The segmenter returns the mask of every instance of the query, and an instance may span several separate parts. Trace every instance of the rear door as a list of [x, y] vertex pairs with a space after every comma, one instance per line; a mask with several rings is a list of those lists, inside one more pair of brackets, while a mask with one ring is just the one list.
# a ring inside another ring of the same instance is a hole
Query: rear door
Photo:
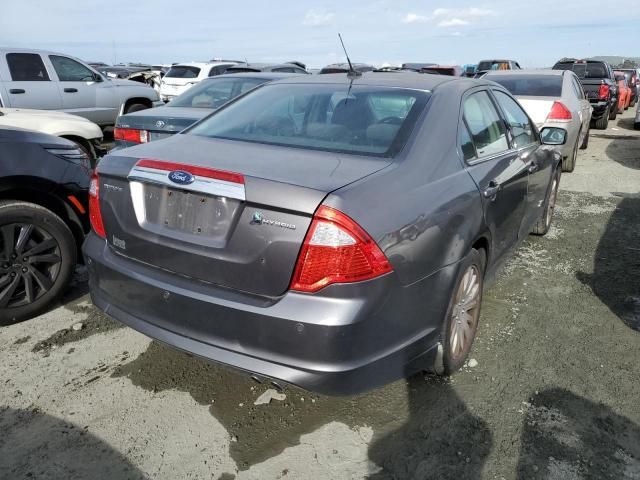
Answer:
[[580, 107], [582, 126], [582, 130], [585, 135], [589, 134], [588, 133], [591, 117], [592, 109], [591, 105], [589, 101], [586, 97], [583, 88], [575, 74], [568, 73], [570, 82], [577, 97]]
[[48, 71], [42, 58], [39, 54], [31, 53], [16, 52], [6, 54], [5, 57], [7, 70], [0, 61], [0, 67], [3, 71], [1, 76], [5, 79], [6, 97], [2, 99], [6, 107], [57, 110], [63, 108], [57, 85]]
[[517, 242], [525, 210], [528, 179], [527, 167], [516, 150], [512, 149], [508, 139], [506, 125], [489, 92], [485, 88], [472, 91], [464, 97], [461, 122], [459, 128], [461, 149], [467, 164], [467, 170], [477, 184], [483, 201], [485, 220], [492, 236], [495, 255], [499, 257]]
[[540, 138], [532, 122], [520, 105], [506, 93], [498, 90], [493, 90], [493, 94], [501, 109], [509, 130], [512, 148], [517, 152], [520, 163], [527, 169], [528, 177], [526, 204], [520, 230], [520, 236], [526, 236], [530, 231], [531, 227], [542, 215], [548, 190], [553, 172], [552, 155], [552, 149], [541, 148]]
[[49, 55], [48, 58], [59, 80], [58, 85], [63, 108], [65, 112], [78, 115], [97, 123], [104, 123], [106, 113], [97, 108], [97, 85], [95, 73], [87, 67], [73, 59], [59, 55]]

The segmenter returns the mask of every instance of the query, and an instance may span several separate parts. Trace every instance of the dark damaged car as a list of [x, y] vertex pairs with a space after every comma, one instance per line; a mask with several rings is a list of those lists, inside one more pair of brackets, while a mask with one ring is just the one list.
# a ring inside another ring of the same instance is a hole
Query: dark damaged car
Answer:
[[165, 138], [183, 130], [197, 121], [205, 117], [232, 99], [266, 82], [288, 77], [294, 74], [271, 72], [266, 73], [256, 72], [250, 73], [238, 73], [231, 75], [222, 75], [206, 78], [163, 106], [138, 111], [122, 115], [117, 118], [114, 133], [115, 148], [121, 148]]
[[112, 317], [160, 341], [202, 357], [261, 376], [323, 393], [340, 394], [363, 391], [424, 369], [448, 375], [463, 365], [477, 331], [483, 285], [510, 251], [531, 232], [545, 234], [550, 227], [560, 175], [560, 156], [548, 145], [565, 141], [565, 131], [554, 128], [540, 133], [511, 95], [496, 83], [431, 75], [368, 73], [356, 77], [342, 74], [292, 78], [266, 84], [230, 103], [186, 131], [168, 139], [115, 152], [102, 160], [92, 181], [91, 216], [94, 230], [83, 246], [90, 273], [90, 291], [94, 303]]

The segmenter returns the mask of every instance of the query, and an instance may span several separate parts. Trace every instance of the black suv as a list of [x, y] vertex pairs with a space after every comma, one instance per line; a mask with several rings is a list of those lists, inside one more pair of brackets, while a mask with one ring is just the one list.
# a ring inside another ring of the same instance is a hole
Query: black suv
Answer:
[[58, 137], [22, 129], [0, 128], [0, 325], [27, 319], [40, 313], [63, 293], [73, 275], [83, 239], [89, 229], [88, 206], [88, 191], [91, 171], [89, 157], [72, 142]]
[[553, 67], [554, 70], [571, 70], [578, 76], [583, 88], [585, 95], [590, 102], [593, 109], [592, 118], [592, 125], [598, 129], [606, 129], [608, 125], [608, 120], [613, 120], [617, 117], [618, 95], [618, 89], [613, 69], [608, 63], [602, 61], [590, 60], [575, 60], [571, 59], [558, 61]]

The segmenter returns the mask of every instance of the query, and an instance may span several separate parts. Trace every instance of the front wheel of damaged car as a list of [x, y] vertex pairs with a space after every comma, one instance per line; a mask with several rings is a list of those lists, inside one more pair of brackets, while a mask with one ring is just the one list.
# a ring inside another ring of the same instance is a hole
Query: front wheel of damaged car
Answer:
[[542, 236], [546, 235], [549, 231], [552, 223], [555, 210], [560, 180], [560, 172], [558, 168], [558, 172], [554, 175], [547, 198], [545, 205], [545, 208], [541, 217], [532, 228], [532, 233], [535, 235]]
[[443, 340], [443, 360], [444, 374], [449, 375], [460, 369], [464, 364], [472, 347], [476, 334], [479, 322], [486, 260], [484, 251], [473, 249], [462, 262], [456, 283], [452, 291], [452, 295], [443, 328], [442, 336]]
[[5, 325], [31, 318], [42, 312], [63, 293], [72, 276], [77, 260], [76, 247], [73, 235], [62, 219], [47, 209], [35, 204], [18, 201], [0, 201], [0, 325]]

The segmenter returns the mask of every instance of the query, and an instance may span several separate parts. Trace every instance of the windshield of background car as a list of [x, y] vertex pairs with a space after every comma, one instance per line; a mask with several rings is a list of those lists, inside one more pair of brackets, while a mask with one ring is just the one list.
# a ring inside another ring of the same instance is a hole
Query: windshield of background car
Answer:
[[378, 156], [392, 156], [402, 148], [426, 103], [430, 93], [415, 90], [367, 86], [351, 86], [346, 82], [342, 84], [280, 84], [266, 85], [228, 105], [189, 130], [189, 134], [233, 140], [346, 153], [363, 154]]
[[561, 75], [504, 75], [495, 75], [488, 74], [486, 78], [502, 85], [514, 96], [530, 96], [553, 97], [560, 97], [562, 92], [562, 84], [563, 80]]
[[246, 92], [269, 80], [266, 79], [244, 78], [219, 78], [204, 81], [199, 83], [171, 101], [167, 106], [176, 107], [217, 108], [218, 108], [226, 103], [230, 100]]
[[165, 77], [172, 78], [197, 78], [200, 72], [200, 68], [192, 66], [175, 66], [170, 68], [168, 72], [165, 75]]

